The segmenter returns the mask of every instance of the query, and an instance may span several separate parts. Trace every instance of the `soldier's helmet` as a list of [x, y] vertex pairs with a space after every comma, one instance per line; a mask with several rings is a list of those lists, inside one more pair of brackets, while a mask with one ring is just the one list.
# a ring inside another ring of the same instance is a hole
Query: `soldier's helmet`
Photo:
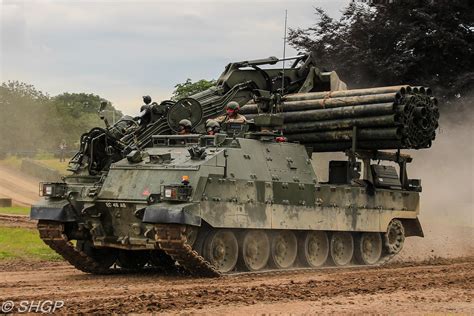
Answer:
[[239, 110], [240, 106], [239, 105], [236, 101], [232, 101], [227, 104], [226, 109], [235, 111]]
[[207, 120], [206, 125], [206, 129], [213, 128], [219, 128], [220, 126], [220, 124], [216, 121], [212, 119], [208, 119], [210, 120]]
[[220, 131], [220, 124], [216, 121], [212, 119], [208, 119], [206, 122], [206, 131], [208, 135], [214, 135]]
[[179, 121], [179, 125], [187, 128], [191, 128], [192, 126], [192, 124], [190, 120], [186, 119], [183, 119]]
[[144, 96], [143, 97], [143, 102], [148, 105], [149, 104], [150, 104], [152, 100], [150, 96], [148, 95]]

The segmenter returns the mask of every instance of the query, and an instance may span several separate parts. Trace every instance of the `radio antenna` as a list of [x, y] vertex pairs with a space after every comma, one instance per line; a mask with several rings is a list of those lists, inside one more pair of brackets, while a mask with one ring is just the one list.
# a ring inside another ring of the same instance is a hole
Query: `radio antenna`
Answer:
[[285, 15], [284, 28], [283, 47], [283, 51], [282, 70], [282, 87], [281, 85], [282, 94], [284, 94], [284, 90], [285, 66], [286, 48], [286, 44], [287, 28], [287, 9], [285, 9]]

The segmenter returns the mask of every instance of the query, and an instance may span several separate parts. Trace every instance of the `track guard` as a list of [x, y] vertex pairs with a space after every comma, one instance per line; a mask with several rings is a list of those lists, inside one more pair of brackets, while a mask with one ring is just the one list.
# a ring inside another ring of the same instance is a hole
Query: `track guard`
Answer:
[[192, 214], [189, 210], [195, 206], [195, 203], [179, 204], [161, 203], [159, 204], [151, 205], [145, 208], [143, 219], [143, 223], [168, 224], [181, 224], [195, 226], [201, 226], [201, 217]]
[[405, 231], [405, 235], [406, 237], [415, 236], [424, 237], [424, 235], [422, 227], [420, 222], [419, 221], [418, 217], [414, 219], [400, 219], [403, 225]]
[[63, 222], [74, 222], [78, 220], [75, 213], [68, 201], [64, 200], [60, 200], [56, 201], [52, 200], [44, 200], [39, 204], [31, 206], [30, 218], [34, 220], [45, 220]]

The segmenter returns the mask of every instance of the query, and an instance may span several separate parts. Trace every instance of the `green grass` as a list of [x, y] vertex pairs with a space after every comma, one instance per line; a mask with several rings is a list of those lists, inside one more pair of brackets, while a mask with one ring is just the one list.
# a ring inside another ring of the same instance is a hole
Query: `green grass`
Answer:
[[15, 156], [8, 156], [6, 159], [0, 160], [0, 163], [4, 165], [13, 169], [20, 170], [21, 166], [22, 159]]
[[66, 159], [66, 162], [59, 162], [59, 160], [57, 159], [43, 159], [39, 160], [35, 160], [38, 162], [50, 168], [58, 171], [63, 175], [65, 175], [69, 173], [71, 173], [67, 171], [67, 168], [69, 159]]
[[61, 257], [43, 243], [39, 237], [37, 230], [20, 228], [0, 227], [0, 259], [43, 260], [54, 261], [61, 260]]
[[28, 215], [30, 212], [30, 208], [28, 207], [0, 207], [0, 213], [3, 214], [25, 215]]

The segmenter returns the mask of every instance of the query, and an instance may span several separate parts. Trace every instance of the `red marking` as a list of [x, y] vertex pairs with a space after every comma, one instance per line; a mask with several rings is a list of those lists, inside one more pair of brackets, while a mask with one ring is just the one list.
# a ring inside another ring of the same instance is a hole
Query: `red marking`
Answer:
[[147, 188], [143, 191], [142, 195], [145, 196], [149, 196], [151, 194], [148, 188]]
[[287, 142], [287, 138], [285, 137], [277, 137], [275, 138], [276, 142]]

